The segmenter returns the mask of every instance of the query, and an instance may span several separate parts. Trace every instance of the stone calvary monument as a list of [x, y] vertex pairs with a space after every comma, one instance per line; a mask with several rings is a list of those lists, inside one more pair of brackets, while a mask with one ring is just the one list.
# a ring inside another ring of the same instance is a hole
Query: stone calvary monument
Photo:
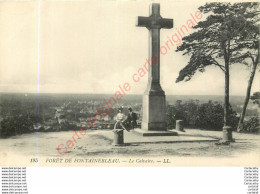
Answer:
[[160, 4], [153, 3], [150, 7], [150, 17], [142, 17], [138, 16], [136, 27], [146, 27], [149, 31], [149, 60], [154, 56], [156, 56], [158, 60], [157, 64], [153, 64], [153, 68], [149, 67], [148, 74], [148, 82], [147, 87], [143, 96], [142, 108], [143, 112], [142, 119], [142, 129], [140, 129], [135, 131], [144, 135], [142, 136], [165, 135], [174, 135], [174, 133], [170, 131], [167, 131], [166, 115], [166, 106], [165, 93], [162, 89], [160, 83], [160, 29], [165, 28], [169, 29], [173, 28], [173, 19], [165, 19], [161, 17], [160, 12]]

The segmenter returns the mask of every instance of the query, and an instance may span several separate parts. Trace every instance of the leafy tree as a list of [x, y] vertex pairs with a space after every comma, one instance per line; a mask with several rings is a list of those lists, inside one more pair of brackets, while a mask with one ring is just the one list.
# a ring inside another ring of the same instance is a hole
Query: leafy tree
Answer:
[[[217, 102], [212, 103], [210, 100], [208, 103], [201, 104], [199, 108], [198, 113], [196, 124], [199, 127], [203, 129], [210, 129], [217, 130], [221, 129], [223, 121], [224, 114], [223, 113], [223, 106]], [[233, 108], [229, 107], [229, 122], [230, 126], [234, 127], [236, 126], [238, 122], [238, 118], [236, 116], [236, 112], [231, 109]]]
[[208, 3], [205, 5], [198, 8], [203, 13], [208, 15], [205, 21], [201, 21], [193, 27], [196, 31], [182, 39], [183, 41], [181, 45], [177, 47], [177, 51], [184, 51], [183, 55], [191, 55], [189, 63], [180, 71], [176, 82], [184, 81], [189, 81], [197, 71], [204, 72], [206, 67], [213, 65], [219, 68], [225, 75], [225, 86], [224, 109], [224, 126], [230, 125], [229, 118], [229, 106], [230, 108], [229, 99], [229, 83], [230, 75], [229, 71], [230, 65], [237, 62], [235, 59], [239, 57], [238, 53], [248, 46], [236, 42], [242, 38], [246, 39], [246, 35], [251, 28], [254, 28], [250, 19], [253, 13], [248, 10], [253, 7], [255, 3], [237, 3], [233, 4], [227, 3]]
[[197, 122], [198, 123], [196, 124], [204, 129], [213, 129], [217, 130], [222, 127], [223, 117], [223, 107], [219, 104], [214, 104], [211, 102], [203, 104], [202, 104], [199, 109], [199, 113]]
[[199, 110], [199, 100], [191, 100], [187, 101], [184, 105], [185, 112], [186, 122], [189, 126], [195, 126], [196, 128], [196, 122], [198, 118]]
[[258, 105], [259, 108], [260, 106], [260, 92], [256, 92], [253, 94], [254, 95], [249, 98], [254, 101], [253, 102], [253, 103]]

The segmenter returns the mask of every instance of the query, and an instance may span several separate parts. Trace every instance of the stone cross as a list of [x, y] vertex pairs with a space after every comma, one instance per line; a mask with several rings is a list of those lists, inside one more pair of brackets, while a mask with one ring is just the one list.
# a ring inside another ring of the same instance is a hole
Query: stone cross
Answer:
[[160, 29], [163, 28], [167, 28], [169, 29], [173, 27], [173, 19], [165, 19], [160, 16], [160, 4], [157, 4], [153, 3], [150, 7], [150, 16], [148, 17], [143, 17], [139, 16], [137, 22], [137, 26], [140, 27], [146, 27], [149, 31], [149, 61], [154, 56], [155, 59], [158, 59], [158, 62], [155, 64], [153, 64], [153, 68], [149, 68], [148, 87], [150, 84], [150, 88], [147, 88], [146, 94], [149, 90], [152, 92], [156, 91], [159, 92], [163, 92], [160, 86]]
[[169, 29], [173, 27], [173, 19], [165, 19], [160, 16], [160, 4], [153, 3], [150, 8], [150, 17], [138, 17], [136, 26], [141, 27], [146, 27], [149, 31], [149, 56], [148, 60], [151, 60], [152, 58], [157, 59], [157, 62], [152, 64], [152, 67], [149, 66], [148, 80], [148, 84], [145, 92], [143, 98], [143, 110], [142, 125], [142, 129], [150, 131], [166, 131], [166, 119], [165, 115], [166, 111], [165, 94], [160, 85], [160, 28], [167, 28]]

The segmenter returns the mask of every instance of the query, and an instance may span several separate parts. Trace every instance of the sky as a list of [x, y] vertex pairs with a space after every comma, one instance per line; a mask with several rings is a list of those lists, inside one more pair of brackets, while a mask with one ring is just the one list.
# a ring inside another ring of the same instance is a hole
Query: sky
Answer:
[[[146, 87], [148, 76], [141, 77], [139, 82], [134, 82], [132, 78], [133, 74], [138, 73], [139, 68], [143, 66], [148, 56], [148, 29], [135, 26], [137, 16], [149, 16], [149, 6], [152, 1], [76, 1], [72, 2], [56, 1], [41, 1], [39, 6], [38, 1], [23, 1], [19, 2], [0, 2], [0, 92], [41, 93], [115, 93], [125, 83], [130, 83], [131, 89], [126, 93], [133, 94], [142, 94]], [[189, 62], [189, 57], [175, 52], [176, 45], [169, 48], [165, 55], [161, 55], [161, 85], [166, 94], [177, 95], [224, 95], [224, 74], [218, 67], [208, 67], [204, 73], [198, 73], [188, 82], [175, 83], [178, 73]], [[161, 29], [161, 46], [183, 25], [196, 13], [197, 9], [204, 2], [176, 1], [161, 1], [161, 16], [165, 18], [171, 18], [175, 21], [173, 29]], [[243, 65], [235, 64], [230, 71], [230, 95], [245, 95], [250, 72], [248, 68]], [[260, 76], [259, 71], [255, 77], [251, 92], [260, 91]], [[207, 17], [203, 15], [201, 21]]]

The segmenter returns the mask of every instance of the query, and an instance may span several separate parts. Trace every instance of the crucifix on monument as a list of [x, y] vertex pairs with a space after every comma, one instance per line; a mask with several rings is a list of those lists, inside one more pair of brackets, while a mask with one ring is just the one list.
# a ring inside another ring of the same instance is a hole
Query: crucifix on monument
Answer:
[[153, 57], [157, 59], [157, 63], [152, 65], [152, 67], [149, 67], [148, 80], [147, 87], [143, 96], [142, 109], [143, 113], [142, 120], [142, 129], [137, 131], [141, 133], [145, 136], [156, 135], [173, 135], [173, 132], [167, 131], [166, 116], [166, 108], [165, 93], [162, 89], [160, 83], [160, 29], [165, 28], [169, 29], [173, 27], [173, 19], [165, 19], [160, 16], [160, 4], [153, 3], [150, 7], [150, 17], [137, 17], [137, 27], [146, 27], [149, 31], [149, 61]]

